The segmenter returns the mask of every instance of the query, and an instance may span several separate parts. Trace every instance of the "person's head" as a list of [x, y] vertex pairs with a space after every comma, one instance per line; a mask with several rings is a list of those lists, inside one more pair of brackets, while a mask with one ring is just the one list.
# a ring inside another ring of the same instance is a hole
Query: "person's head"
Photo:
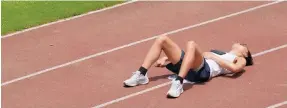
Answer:
[[253, 65], [253, 59], [251, 54], [246, 44], [236, 43], [232, 45], [232, 50], [237, 52], [239, 55], [240, 56], [245, 58], [246, 62], [246, 66], [247, 66]]

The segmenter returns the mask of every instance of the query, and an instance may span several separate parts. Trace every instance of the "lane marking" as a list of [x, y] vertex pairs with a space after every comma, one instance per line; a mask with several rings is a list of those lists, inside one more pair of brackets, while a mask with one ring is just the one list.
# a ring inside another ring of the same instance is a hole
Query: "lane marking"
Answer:
[[270, 49], [271, 50], [266, 50], [262, 52], [257, 53], [251, 56], [254, 57], [259, 56], [267, 53], [275, 51], [279, 49], [281, 49], [287, 47], [287, 44], [274, 48]]
[[[168, 85], [171, 84], [171, 81], [168, 82], [154, 86], [150, 88], [134, 93], [118, 98], [102, 104], [98, 105], [97, 105], [91, 108], [100, 108], [116, 103], [127, 99], [133, 97], [143, 94], [150, 91], [155, 90], [157, 89]], [[251, 56], [254, 57], [260, 56], [262, 55], [276, 51], [287, 47], [287, 44], [282, 45], [277, 47], [262, 51], [262, 52], [257, 53]], [[279, 105], [286, 104], [286, 102], [282, 103], [277, 104]], [[276, 108], [274, 107], [267, 107], [270, 108]]]
[[85, 16], [101, 12], [115, 8], [126, 5], [137, 1], [135, 0], [131, 0], [133, 1], [130, 1], [122, 3], [109, 7], [93, 11], [83, 14], [67, 18], [59, 20], [52, 22], [37, 26], [29, 28], [19, 31], [5, 35], [0, 38], [3, 39], [13, 36], [14, 36], [18, 34], [19, 34], [33, 30], [44, 27], [59, 23], [75, 19], [80, 18], [84, 16]]
[[144, 90], [134, 93], [131, 94], [117, 99], [104, 103], [93, 107], [91, 108], [101, 108], [106, 106], [109, 105], [113, 104], [120, 101], [125, 100], [129, 98], [137, 96], [153, 90], [166, 86], [172, 83], [170, 82], [172, 81], [170, 81], [150, 88]]
[[278, 103], [271, 106], [266, 107], [268, 108], [275, 108], [285, 105], [287, 105], [287, 101], [283, 101], [285, 102]]
[[280, 1], [276, 1], [261, 5], [251, 8], [241, 11], [224, 16], [219, 17], [214, 19], [209, 20], [193, 25], [188, 26], [175, 30], [158, 35], [148, 38], [137, 41], [127, 44], [121, 46], [108, 50], [91, 55], [75, 60], [59, 65], [55, 66], [42, 70], [35, 72], [31, 74], [20, 77], [1, 83], [1, 86], [4, 86], [18, 81], [22, 80], [39, 75], [56, 69], [60, 68], [76, 63], [93, 58], [99, 56], [109, 53], [125, 48], [141, 43], [152, 40], [156, 38], [161, 35], [167, 35], [172, 34], [183, 31], [189, 29], [194, 28], [208, 24], [214, 22], [218, 21], [235, 16], [239, 15], [256, 10], [257, 9], [258, 9], [272, 5], [282, 2], [284, 2], [281, 0]]

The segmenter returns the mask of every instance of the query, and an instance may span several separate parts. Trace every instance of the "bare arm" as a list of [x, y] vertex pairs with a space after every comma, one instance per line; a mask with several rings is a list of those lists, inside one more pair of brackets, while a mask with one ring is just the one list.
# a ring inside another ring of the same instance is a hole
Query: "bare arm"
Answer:
[[236, 62], [235, 63], [231, 62], [228, 61], [221, 58], [210, 52], [206, 52], [205, 54], [204, 52], [204, 57], [206, 57], [206, 58], [214, 60], [216, 62], [222, 67], [235, 73], [238, 72], [242, 71], [246, 64], [246, 63], [245, 59], [241, 57], [237, 57], [236, 60]]

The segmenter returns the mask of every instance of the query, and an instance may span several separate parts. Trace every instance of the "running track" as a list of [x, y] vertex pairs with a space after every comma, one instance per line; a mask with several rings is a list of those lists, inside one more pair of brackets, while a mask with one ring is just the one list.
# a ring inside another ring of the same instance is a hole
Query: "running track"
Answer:
[[[287, 54], [287, 25], [286, 21], [287, 17], [287, 2], [281, 2], [251, 11], [247, 11], [237, 15], [232, 15], [219, 20], [214, 19], [272, 2], [134, 2], [126, 5], [62, 22], [43, 27], [4, 38], [2, 38], [2, 107], [7, 108], [14, 108], [18, 107], [25, 108], [49, 108], [53, 107], [68, 108], [74, 107], [78, 108], [103, 106], [108, 107], [137, 107], [141, 108], [152, 107], [171, 107], [189, 107], [204, 108], [208, 107], [217, 108], [238, 108], [247, 107], [258, 108], [267, 107], [282, 102], [287, 101], [287, 82], [286, 78], [287, 74], [287, 63], [284, 59]], [[239, 77], [220, 77], [212, 79], [212, 81], [199, 85], [186, 85], [184, 94], [179, 99], [166, 99], [165, 96], [169, 86], [165, 86], [155, 89], [156, 85], [168, 84], [167, 76], [171, 73], [164, 69], [153, 68], [149, 71], [149, 75], [151, 82], [147, 85], [140, 86], [133, 88], [122, 88], [122, 81], [129, 77], [139, 66], [149, 47], [153, 41], [151, 37], [166, 33], [184, 49], [184, 44], [189, 40], [194, 40], [201, 46], [204, 51], [214, 48], [228, 50], [229, 46], [234, 42], [248, 43], [250, 49], [254, 54], [281, 46], [285, 47], [262, 55], [255, 56], [255, 66], [246, 68], [246, 72]], [[173, 33], [172, 31], [202, 23], [202, 24], [191, 28]], [[132, 43], [149, 37], [152, 41], [146, 41], [139, 43]], [[130, 45], [119, 49], [110, 51], [111, 49], [128, 44]], [[118, 101], [118, 99], [125, 96], [131, 96], [122, 100]], [[96, 57], [86, 58], [95, 54], [100, 54]], [[210, 23], [203, 24], [203, 22], [210, 21]], [[70, 62], [75, 60], [81, 60], [76, 62]], [[143, 93], [139, 95], [135, 95], [135, 93]], [[148, 92], [142, 91], [152, 89]]]

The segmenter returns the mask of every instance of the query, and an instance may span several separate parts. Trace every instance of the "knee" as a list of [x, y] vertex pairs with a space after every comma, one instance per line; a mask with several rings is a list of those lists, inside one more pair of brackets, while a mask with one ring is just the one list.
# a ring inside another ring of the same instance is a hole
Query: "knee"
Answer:
[[197, 44], [193, 41], [188, 41], [186, 46], [188, 51], [190, 49], [195, 49], [197, 46]]
[[160, 36], [156, 39], [156, 43], [162, 44], [169, 38], [167, 36], [163, 35], [164, 36]]

